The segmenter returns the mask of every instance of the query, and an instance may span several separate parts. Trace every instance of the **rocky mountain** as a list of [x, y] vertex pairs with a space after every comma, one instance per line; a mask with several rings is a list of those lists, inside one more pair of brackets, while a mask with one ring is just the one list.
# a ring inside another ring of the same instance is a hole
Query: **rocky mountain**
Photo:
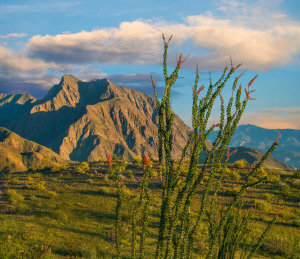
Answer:
[[[267, 129], [247, 124], [249, 125], [242, 125], [238, 126], [234, 135], [230, 143], [230, 145], [234, 147], [243, 146], [254, 149], [258, 150], [265, 153], [268, 149], [273, 143], [276, 138], [278, 131], [280, 131], [279, 144], [278, 146], [272, 154], [272, 157], [285, 163], [290, 166], [300, 168], [300, 130], [288, 129]], [[213, 141], [216, 136], [216, 132], [213, 132], [208, 139], [209, 141]]]
[[11, 172], [18, 171], [25, 171], [28, 167], [35, 168], [43, 168], [46, 166], [52, 166], [58, 163], [63, 163], [67, 162], [67, 161], [51, 150], [43, 146], [31, 141], [25, 139], [5, 128], [0, 127], [0, 171], [7, 167]]
[[[29, 95], [0, 95], [0, 125], [13, 131], [25, 138], [50, 148], [66, 159], [81, 161], [94, 161], [106, 156], [107, 152], [119, 154], [124, 158], [131, 158], [135, 156], [140, 156], [146, 151], [151, 157], [157, 157], [157, 129], [158, 121], [155, 100], [151, 97], [138, 91], [117, 86], [106, 79], [84, 82], [71, 75], [64, 75], [59, 84], [54, 86], [43, 99], [38, 100]], [[187, 140], [190, 130], [177, 115], [174, 122], [174, 134], [175, 138], [174, 155], [178, 157]]]

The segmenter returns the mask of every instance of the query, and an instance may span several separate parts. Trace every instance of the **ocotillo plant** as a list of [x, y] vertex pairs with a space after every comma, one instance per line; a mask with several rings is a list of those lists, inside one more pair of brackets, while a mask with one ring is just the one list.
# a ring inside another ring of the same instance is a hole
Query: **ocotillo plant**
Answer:
[[[167, 70], [167, 53], [171, 37], [167, 41], [163, 35], [164, 44], [163, 65], [165, 84], [165, 91], [161, 100], [158, 99], [155, 83], [152, 76], [152, 82], [154, 90], [159, 119], [159, 127], [158, 131], [159, 141], [158, 153], [162, 172], [162, 193], [160, 223], [156, 253], [156, 258], [191, 258], [195, 234], [205, 215], [210, 212], [212, 216], [215, 212], [215, 203], [222, 180], [222, 176], [216, 181], [216, 174], [219, 168], [226, 169], [230, 154], [228, 146], [249, 100], [254, 100], [249, 94], [255, 91], [250, 88], [257, 77], [253, 78], [245, 89], [245, 96], [242, 101], [242, 86], [236, 87], [243, 73], [235, 77], [232, 87], [232, 95], [226, 107], [221, 92], [229, 80], [241, 65], [234, 66], [230, 59], [230, 69], [226, 66], [219, 80], [215, 83], [210, 82], [206, 95], [201, 98], [200, 94], [204, 89], [204, 85], [198, 88], [199, 77], [198, 66], [196, 70], [196, 76], [193, 89], [192, 122], [192, 132], [183, 150], [181, 158], [176, 165], [172, 157], [173, 137], [172, 132], [174, 116], [171, 106], [171, 89], [178, 77], [178, 73], [185, 60], [180, 53], [177, 64], [170, 76]], [[214, 236], [219, 235], [235, 207], [239, 205], [241, 199], [248, 188], [255, 186], [265, 179], [261, 179], [252, 183], [252, 178], [256, 175], [259, 169], [277, 145], [277, 138], [273, 145], [251, 172], [239, 192], [223, 214], [217, 227], [209, 234]], [[213, 106], [219, 95], [221, 101], [220, 110], [220, 122], [207, 128]], [[202, 189], [201, 205], [196, 215], [191, 213], [193, 198], [201, 185]], [[180, 174], [183, 160], [189, 153], [190, 161], [187, 177], [181, 179]], [[207, 137], [217, 126], [219, 128], [217, 136], [209, 151], [205, 142]], [[199, 155], [202, 150], [207, 152], [206, 160], [202, 169], [198, 170]], [[215, 240], [210, 245], [207, 257], [211, 256], [215, 247]], [[210, 191], [214, 193], [209, 207], [208, 202]], [[203, 182], [204, 175], [208, 177], [207, 181]], [[179, 179], [184, 183], [179, 185]]]
[[[236, 195], [222, 212], [216, 205], [219, 192], [231, 153], [228, 145], [247, 105], [249, 100], [256, 100], [249, 95], [256, 90], [251, 89], [257, 75], [250, 81], [245, 89], [245, 94], [243, 98], [242, 86], [239, 82], [243, 72], [235, 76], [231, 88], [232, 94], [227, 103], [224, 102], [221, 92], [228, 83], [230, 78], [234, 76], [241, 64], [234, 66], [230, 58], [230, 67], [225, 67], [219, 79], [214, 84], [211, 79], [205, 95], [201, 96], [205, 87], [204, 85], [198, 87], [199, 79], [199, 72], [197, 66], [195, 81], [193, 87], [192, 120], [192, 131], [179, 159], [175, 161], [172, 155], [172, 149], [174, 145], [173, 124], [175, 115], [171, 106], [171, 90], [178, 77], [179, 72], [186, 59], [180, 54], [176, 65], [172, 73], [168, 74], [167, 57], [169, 44], [172, 37], [166, 40], [163, 34], [164, 47], [163, 62], [163, 70], [165, 85], [164, 94], [159, 100], [154, 79], [151, 76], [158, 113], [158, 154], [161, 178], [161, 196], [160, 215], [155, 258], [191, 258], [196, 234], [200, 226], [208, 217], [209, 227], [209, 248], [206, 257], [211, 259], [224, 247], [232, 251], [224, 254], [230, 259], [239, 244], [232, 235], [231, 227], [243, 228], [238, 219], [239, 208], [243, 196], [248, 189], [262, 183], [266, 178], [258, 178], [257, 174], [263, 163], [267, 159], [278, 144], [278, 137], [268, 151], [250, 172]], [[143, 259], [146, 254], [145, 249], [145, 242], [148, 224], [148, 213], [151, 195], [148, 185], [149, 173], [147, 168], [141, 184], [140, 200], [134, 211], [142, 211], [143, 224], [140, 236], [140, 250], [139, 257]], [[218, 99], [220, 99], [220, 123], [208, 127], [209, 120], [213, 107]], [[136, 254], [137, 233], [135, 214], [132, 223], [132, 257], [135, 258]], [[207, 137], [214, 129], [218, 129], [218, 134], [210, 148], [206, 141]], [[182, 175], [182, 165], [186, 157], [190, 157], [187, 175]], [[199, 168], [199, 156], [202, 151], [207, 153], [203, 167]], [[257, 244], [252, 244], [253, 248], [246, 258], [251, 257], [257, 248]], [[200, 206], [195, 206], [195, 198], [200, 202]], [[265, 231], [259, 240], [258, 245], [266, 233]], [[219, 241], [223, 236], [224, 242]], [[219, 215], [218, 220], [214, 215]], [[267, 229], [272, 226], [273, 222]]]

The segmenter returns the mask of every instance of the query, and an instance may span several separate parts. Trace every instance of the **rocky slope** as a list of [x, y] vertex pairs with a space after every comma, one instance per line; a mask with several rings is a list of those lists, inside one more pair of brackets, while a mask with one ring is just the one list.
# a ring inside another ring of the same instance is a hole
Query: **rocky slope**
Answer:
[[11, 172], [18, 171], [25, 171], [28, 167], [35, 168], [43, 168], [46, 166], [52, 166], [58, 163], [63, 163], [67, 162], [67, 161], [51, 150], [43, 146], [31, 141], [27, 140], [12, 132], [6, 129], [7, 128], [0, 127], [0, 170], [7, 169]]
[[[242, 125], [238, 126], [234, 135], [230, 143], [230, 145], [234, 147], [243, 146], [259, 150], [265, 153], [268, 149], [273, 143], [277, 135], [278, 131], [280, 131], [279, 144], [278, 146], [272, 154], [272, 158], [273, 157], [291, 166], [298, 168], [300, 168], [300, 130], [290, 129], [267, 129], [247, 124], [249, 125]], [[216, 137], [216, 132], [214, 132], [209, 136], [208, 140], [212, 141]]]
[[[50, 148], [66, 159], [82, 161], [94, 161], [106, 156], [107, 152], [115, 153], [125, 158], [131, 158], [135, 156], [140, 156], [146, 151], [151, 157], [157, 157], [157, 112], [154, 99], [150, 96], [137, 91], [117, 86], [106, 79], [84, 82], [71, 75], [64, 75], [59, 84], [54, 86], [43, 99], [37, 100], [28, 95], [21, 95], [17, 98], [7, 95], [0, 96], [0, 125], [5, 127], [28, 139]], [[174, 122], [174, 129], [175, 143], [173, 155], [178, 157], [186, 141], [190, 130], [177, 115]]]

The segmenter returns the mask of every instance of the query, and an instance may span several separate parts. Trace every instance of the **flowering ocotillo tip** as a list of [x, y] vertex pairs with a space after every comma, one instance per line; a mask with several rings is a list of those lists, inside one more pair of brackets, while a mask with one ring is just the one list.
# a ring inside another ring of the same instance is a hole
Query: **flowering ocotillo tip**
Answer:
[[226, 156], [228, 159], [230, 152], [230, 146], [228, 146], [226, 152]]
[[233, 63], [231, 55], [229, 58], [230, 60], [231, 69], [233, 69]]
[[152, 74], [151, 75], [151, 79], [153, 88], [156, 88], [155, 82]]
[[205, 87], [203, 84], [196, 92], [196, 95], [199, 95], [200, 93]]
[[205, 97], [201, 99], [201, 101], [208, 100], [206, 99], [211, 99], [211, 97]]
[[164, 43], [164, 45], [168, 45], [170, 42], [172, 38], [172, 34], [169, 38], [168, 41], [166, 41], [165, 36], [162, 32], [162, 36]]
[[221, 101], [221, 105], [224, 105], [224, 100], [222, 95], [220, 94], [219, 94]]
[[280, 207], [277, 212], [275, 217], [278, 218], [278, 217], [280, 213], [281, 207]]
[[233, 68], [235, 72], [242, 64], [241, 62], [240, 64], [239, 64], [234, 68]]
[[239, 79], [244, 75], [245, 71], [245, 70], [236, 78]]
[[199, 77], [199, 72], [198, 63], [196, 66], [196, 76]]
[[280, 135], [280, 131], [279, 130], [275, 141], [277, 144], [278, 142], [278, 140]]
[[247, 99], [252, 100], [256, 100], [256, 98], [254, 98], [250, 97], [249, 93], [245, 87], [245, 91]]
[[248, 87], [250, 87], [254, 82], [258, 76], [258, 74], [253, 78], [252, 78], [248, 84]]

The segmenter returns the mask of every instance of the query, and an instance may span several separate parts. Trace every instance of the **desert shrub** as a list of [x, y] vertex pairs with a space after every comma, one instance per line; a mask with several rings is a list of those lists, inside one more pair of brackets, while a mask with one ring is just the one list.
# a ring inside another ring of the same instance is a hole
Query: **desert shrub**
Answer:
[[46, 190], [45, 184], [47, 183], [44, 181], [39, 181], [37, 182], [33, 185], [33, 187], [36, 191], [37, 190], [43, 191]]
[[288, 197], [292, 196], [292, 191], [289, 185], [285, 184], [280, 187], [280, 191], [279, 192], [282, 197]]
[[296, 227], [300, 227], [300, 218], [298, 217], [294, 217], [292, 221], [292, 225]]
[[51, 172], [54, 173], [55, 173], [66, 170], [67, 169], [67, 165], [62, 164], [58, 164], [56, 165], [51, 168]]
[[64, 208], [58, 208], [54, 209], [51, 213], [51, 215], [54, 219], [64, 221], [62, 222], [67, 222], [70, 216], [70, 211], [69, 213], [68, 209]]
[[232, 187], [234, 188], [230, 188], [224, 191], [226, 192], [224, 193], [225, 195], [230, 197], [234, 197], [239, 193], [240, 189], [239, 187]]
[[13, 189], [10, 189], [6, 190], [6, 192], [7, 196], [8, 194], [8, 199], [9, 201], [12, 205], [16, 205], [20, 202], [24, 200], [24, 197], [19, 193], [15, 190]]
[[79, 166], [77, 167], [76, 167], [74, 171], [75, 171], [75, 173], [81, 174], [85, 174], [85, 171]]
[[264, 195], [263, 193], [263, 198], [267, 201], [271, 201], [273, 197], [273, 195], [269, 193], [265, 193]]
[[300, 189], [300, 179], [294, 179], [291, 181], [291, 185], [296, 188], [299, 189]]
[[28, 175], [26, 176], [26, 180], [30, 182], [34, 180], [34, 178]]
[[231, 169], [227, 168], [225, 170], [225, 177], [229, 179], [235, 180], [239, 180], [241, 177], [239, 173], [234, 170], [229, 170]]
[[136, 165], [140, 167], [142, 167], [143, 163], [143, 158], [141, 157], [133, 157], [134, 163]]
[[281, 179], [280, 176], [280, 175], [273, 173], [269, 173], [267, 177], [267, 182], [275, 184], [279, 183]]
[[32, 168], [28, 168], [27, 171], [29, 173], [34, 173], [36, 171]]
[[299, 180], [300, 176], [300, 171], [295, 171], [297, 172], [294, 172], [293, 176], [294, 178], [298, 178]]
[[18, 178], [13, 178], [9, 180], [8, 183], [12, 185], [18, 185], [22, 183]]
[[233, 165], [235, 167], [241, 169], [245, 168], [247, 164], [247, 161], [245, 159], [241, 159], [236, 161], [235, 161]]
[[42, 178], [43, 176], [41, 173], [37, 172], [36, 172], [32, 174], [31, 177], [36, 178]]
[[103, 195], [114, 195], [116, 191], [115, 188], [105, 186], [101, 186], [98, 190], [99, 193]]
[[18, 258], [30, 258], [34, 259], [43, 258], [53, 258], [51, 257], [46, 257], [47, 255], [51, 255], [52, 252], [50, 247], [49, 247], [45, 245], [38, 245], [38, 244], [24, 251], [23, 249], [22, 253], [21, 251]]
[[114, 173], [120, 174], [123, 173], [126, 169], [127, 165], [124, 163], [120, 163], [118, 164], [114, 164], [112, 167], [113, 174]]
[[253, 203], [254, 206], [257, 210], [265, 212], [269, 212], [272, 208], [271, 204], [268, 202], [263, 200], [259, 200], [255, 199]]
[[155, 178], [159, 176], [159, 172], [157, 170], [153, 169], [150, 170], [150, 175], [151, 177], [155, 177]]
[[264, 168], [260, 168], [258, 171], [257, 175], [260, 179], [261, 178], [267, 177], [268, 179], [269, 174]]
[[58, 196], [58, 193], [54, 191], [49, 190], [42, 195], [44, 196], [49, 199], [50, 199], [54, 198]]
[[287, 234], [283, 235], [273, 234], [266, 238], [262, 245], [262, 250], [269, 254], [273, 256], [281, 256], [285, 258], [298, 258], [299, 252], [299, 246], [297, 238], [292, 234], [288, 235]]
[[15, 213], [23, 215], [28, 214], [32, 211], [31, 210], [29, 206], [23, 203], [18, 202], [20, 203], [16, 204], [15, 208], [14, 209]]
[[89, 164], [86, 162], [82, 162], [81, 161], [80, 166], [82, 169], [82, 170], [87, 171], [90, 169]]

